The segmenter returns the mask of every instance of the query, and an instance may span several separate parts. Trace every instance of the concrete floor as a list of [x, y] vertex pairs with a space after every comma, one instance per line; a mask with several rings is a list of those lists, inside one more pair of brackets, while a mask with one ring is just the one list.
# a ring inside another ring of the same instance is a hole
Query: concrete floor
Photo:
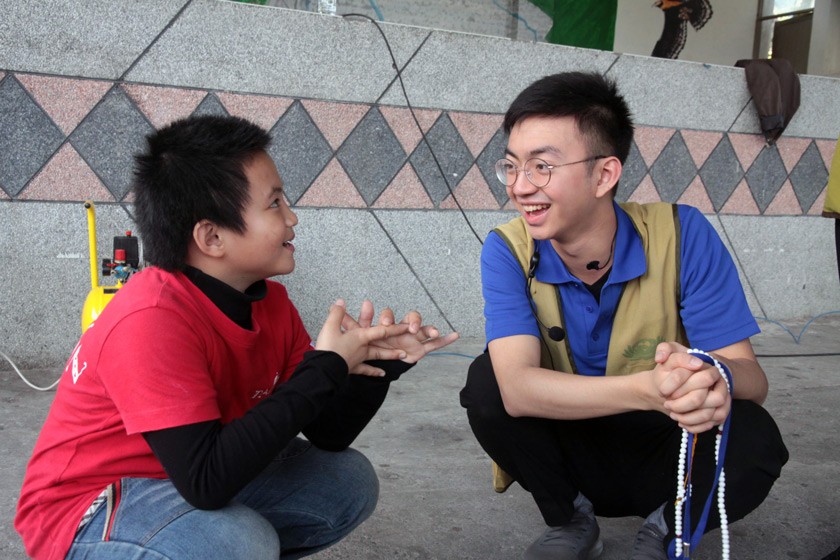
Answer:
[[[464, 340], [427, 359], [395, 385], [381, 411], [354, 445], [368, 455], [381, 477], [381, 496], [377, 511], [358, 530], [336, 546], [312, 558], [325, 559], [519, 559], [526, 545], [543, 530], [541, 518], [529, 495], [516, 485], [502, 495], [492, 492], [488, 459], [475, 441], [457, 399], [470, 359], [482, 350], [482, 341]], [[732, 559], [781, 559], [818, 560], [840, 545], [840, 467], [837, 435], [840, 430], [840, 359], [836, 356], [790, 356], [809, 354], [840, 353], [840, 315], [828, 315], [813, 322], [802, 332], [805, 322], [785, 327], [761, 321], [764, 332], [753, 339], [758, 355], [787, 355], [760, 359], [772, 384], [767, 405], [780, 427], [792, 457], [767, 500], [751, 515], [731, 527]], [[25, 559], [21, 542], [11, 523], [26, 462], [53, 395], [30, 390], [4, 362], [0, 367], [0, 509], [0, 559]], [[625, 559], [641, 520], [633, 518], [599, 519], [606, 546], [602, 560]], [[720, 557], [719, 532], [707, 534], [694, 558], [705, 560]], [[30, 371], [24, 374], [41, 385], [57, 376], [57, 371]]]

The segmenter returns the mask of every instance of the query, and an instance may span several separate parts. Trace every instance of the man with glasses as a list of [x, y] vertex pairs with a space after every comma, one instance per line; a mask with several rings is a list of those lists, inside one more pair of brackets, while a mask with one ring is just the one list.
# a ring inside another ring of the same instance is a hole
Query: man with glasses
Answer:
[[[488, 350], [472, 363], [461, 400], [478, 441], [494, 461], [494, 487], [501, 492], [514, 480], [531, 493], [548, 527], [525, 552], [525, 559], [580, 559], [597, 557], [604, 548], [595, 516], [638, 516], [645, 519], [628, 556], [634, 560], [667, 558], [667, 549], [682, 533], [682, 520], [688, 518], [693, 528], [701, 517], [716, 476], [716, 427], [732, 414], [725, 456], [724, 515], [713, 508], [705, 521], [707, 530], [742, 518], [764, 501], [788, 456], [775, 422], [761, 406], [769, 387], [748, 338], [760, 331], [749, 309], [733, 261], [713, 228], [698, 210], [684, 205], [616, 203], [613, 198], [634, 134], [628, 107], [612, 82], [597, 74], [565, 73], [538, 79], [516, 98], [505, 115], [506, 156], [496, 163], [496, 172], [520, 216], [490, 233], [482, 251], [481, 264]], [[676, 507], [681, 444], [684, 431], [698, 436], [689, 453], [693, 500], [685, 513]], [[732, 393], [728, 391], [724, 369], [731, 371]]]

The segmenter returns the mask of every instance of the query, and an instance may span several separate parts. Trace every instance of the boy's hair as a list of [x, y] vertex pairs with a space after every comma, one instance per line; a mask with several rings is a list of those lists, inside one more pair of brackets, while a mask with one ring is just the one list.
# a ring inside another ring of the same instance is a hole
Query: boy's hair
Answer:
[[147, 137], [147, 150], [135, 156], [136, 165], [133, 186], [136, 221], [144, 248], [144, 261], [170, 271], [183, 270], [194, 225], [203, 219], [240, 233], [246, 228], [242, 213], [249, 200], [249, 185], [243, 169], [259, 151], [265, 151], [271, 139], [264, 129], [241, 118], [213, 116], [193, 116], [172, 123]]
[[531, 116], [556, 117], [573, 116], [591, 155], [614, 155], [624, 164], [629, 153], [633, 135], [632, 117], [624, 99], [618, 92], [615, 82], [596, 73], [568, 72], [543, 77], [523, 90], [511, 104], [504, 118], [503, 127], [508, 135], [515, 124]]

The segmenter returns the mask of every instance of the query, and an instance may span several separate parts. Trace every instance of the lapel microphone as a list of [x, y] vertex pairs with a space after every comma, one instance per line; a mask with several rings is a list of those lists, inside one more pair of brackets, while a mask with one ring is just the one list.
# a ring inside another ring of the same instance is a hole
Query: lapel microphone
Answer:
[[539, 251], [535, 249], [529, 264], [528, 279], [526, 287], [526, 295], [533, 315], [535, 319], [547, 332], [550, 339], [556, 342], [562, 341], [565, 337], [565, 331], [559, 326], [548, 327], [541, 321], [537, 315], [535, 305], [530, 293], [531, 282], [535, 275], [535, 272], [540, 260], [540, 255]]

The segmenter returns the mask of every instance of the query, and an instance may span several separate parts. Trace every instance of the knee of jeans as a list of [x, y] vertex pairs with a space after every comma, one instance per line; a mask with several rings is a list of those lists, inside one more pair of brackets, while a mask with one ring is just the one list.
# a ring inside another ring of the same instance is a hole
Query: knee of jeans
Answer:
[[269, 520], [258, 513], [244, 506], [232, 505], [225, 509], [232, 514], [226, 516], [227, 522], [223, 522], [214, 525], [213, 529], [225, 535], [226, 544], [235, 550], [242, 551], [241, 558], [279, 558], [280, 552], [280, 541], [276, 530]]
[[365, 455], [355, 449], [349, 448], [343, 452], [344, 470], [348, 473], [347, 484], [345, 489], [349, 509], [346, 524], [354, 526], [360, 523], [369, 517], [375, 509], [378, 501], [379, 491], [379, 481], [373, 466]]
[[490, 419], [500, 416], [506, 416], [504, 405], [490, 358], [488, 353], [484, 353], [473, 361], [468, 371], [467, 382], [460, 394], [460, 400], [462, 407], [466, 408], [470, 417], [478, 419], [485, 418]]

